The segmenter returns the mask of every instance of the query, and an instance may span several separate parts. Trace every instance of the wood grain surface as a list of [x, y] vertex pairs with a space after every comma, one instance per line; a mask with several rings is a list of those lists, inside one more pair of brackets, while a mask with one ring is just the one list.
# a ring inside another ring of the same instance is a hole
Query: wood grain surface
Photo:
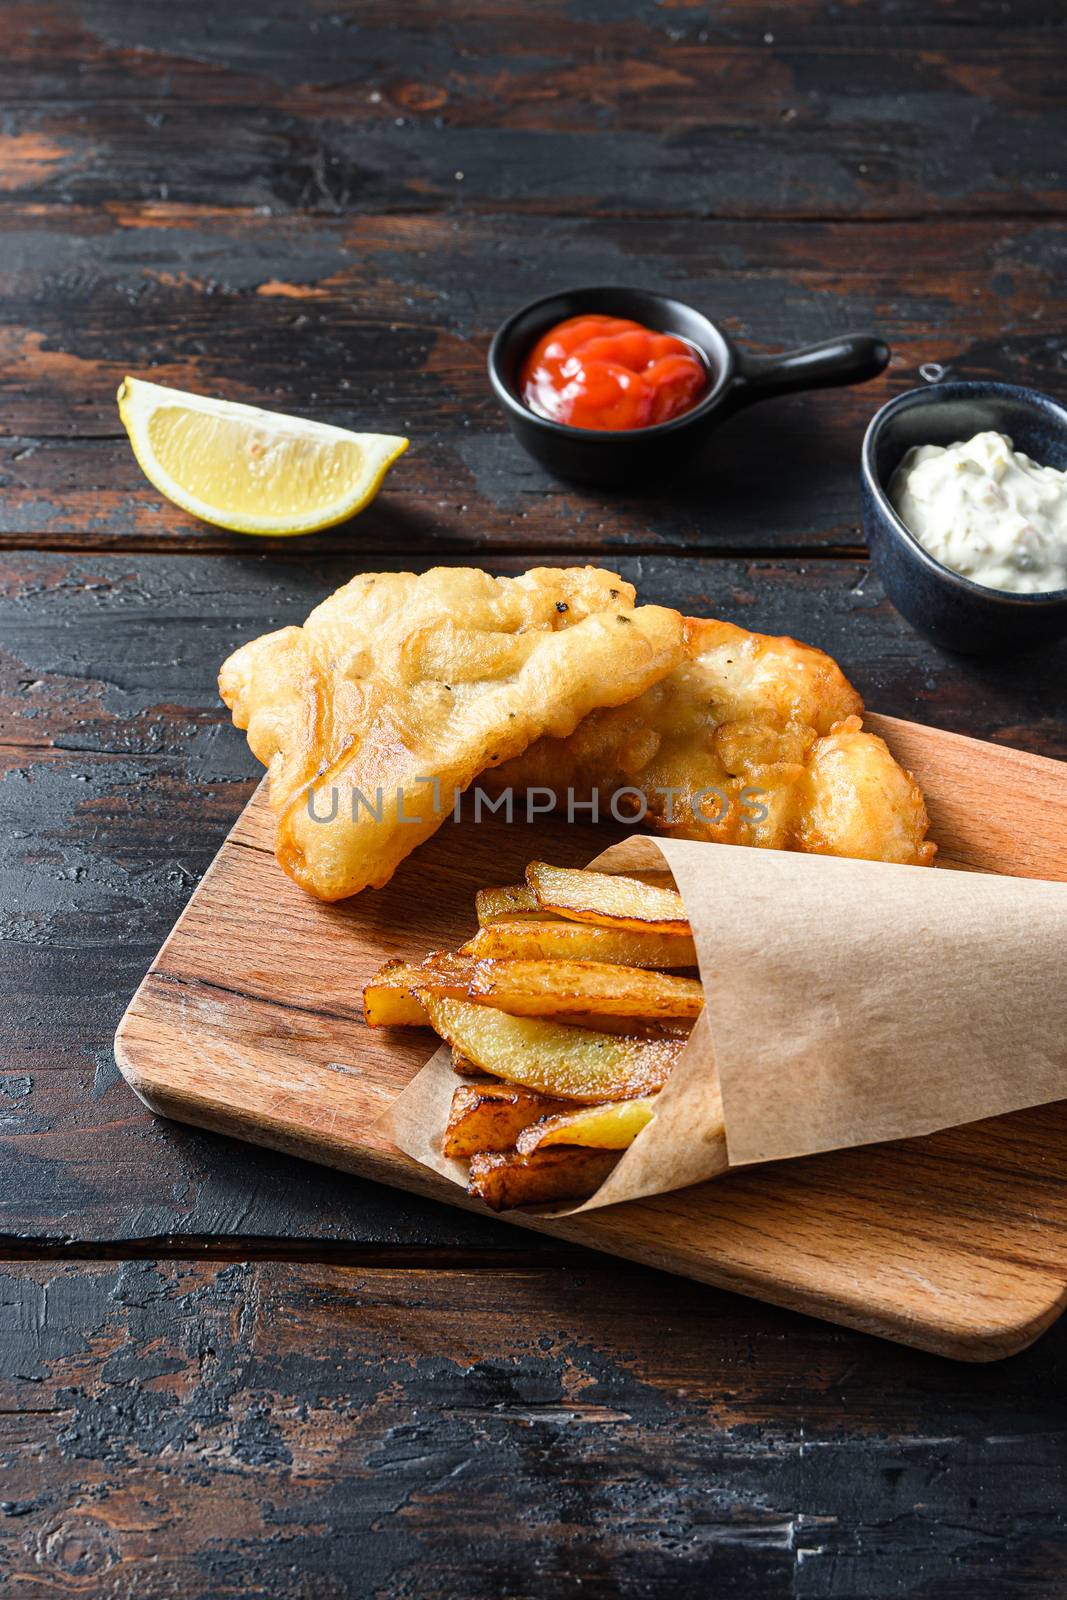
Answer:
[[718, 1595], [784, 1600], [833, 1594], [887, 1600], [902, 1593], [1051, 1597], [1062, 1572], [1062, 1343], [1053, 1334], [1010, 1363], [990, 1368], [957, 1366], [764, 1307], [690, 1283], [591, 1257], [564, 1265], [379, 1267], [263, 1262], [42, 1263], [0, 1273], [6, 1360], [0, 1376], [0, 1453], [11, 1462], [0, 1507], [0, 1566], [14, 1595], [137, 1595], [143, 1600], [211, 1600], [234, 1593], [288, 1600], [385, 1593], [401, 1600], [497, 1600], [503, 1595], [624, 1597]]
[[[461, 1189], [397, 1152], [372, 1126], [435, 1048], [427, 1029], [368, 1030], [361, 1017], [361, 989], [385, 959], [453, 947], [473, 930], [473, 894], [486, 882], [513, 881], [531, 857], [576, 865], [599, 853], [602, 831], [551, 822], [447, 825], [406, 861], [387, 889], [332, 906], [316, 902], [285, 878], [272, 857], [273, 816], [261, 788], [223, 847], [133, 1000], [116, 1035], [116, 1057], [125, 1078], [152, 1110], [459, 1205], [472, 1205]], [[921, 1139], [746, 1170], [714, 1182], [564, 1220], [510, 1213], [506, 1220], [962, 1359], [985, 1360], [1017, 1352], [1043, 1331], [1067, 1301], [1067, 1107], [1065, 1102]], [[944, 870], [1000, 871], [1067, 881], [1067, 765], [877, 717], [873, 723], [924, 788]], [[1025, 820], [1028, 806], [1044, 818], [1039, 837]]]
[[[205, 527], [161, 501], [142, 476], [118, 424], [113, 395], [126, 371], [353, 426], [407, 432], [413, 444], [376, 505], [345, 528], [302, 542], [301, 551], [450, 551], [666, 549], [700, 551], [860, 548], [858, 452], [866, 422], [884, 400], [920, 382], [918, 367], [936, 361], [957, 376], [998, 376], [1046, 388], [1060, 379], [1067, 306], [1059, 230], [1031, 218], [1013, 226], [1007, 239], [983, 222], [947, 223], [932, 233], [922, 225], [636, 221], [422, 217], [301, 218], [231, 214], [207, 223], [196, 208], [131, 207], [115, 217], [79, 205], [10, 207], [0, 277], [6, 325], [0, 326], [0, 397], [10, 438], [0, 442], [0, 469], [7, 479], [0, 528], [11, 544], [79, 547], [90, 524], [96, 547], [248, 551], [248, 540]], [[710, 440], [702, 470], [688, 480], [622, 496], [561, 486], [513, 445], [484, 377], [487, 341], [508, 312], [552, 285], [602, 281], [666, 283], [754, 350], [780, 349], [852, 327], [877, 328], [895, 351], [887, 375], [857, 389], [779, 399], [733, 418]], [[114, 306], [136, 293], [137, 329], [116, 339]], [[488, 260], [495, 264], [473, 297], [470, 287]], [[69, 284], [80, 313], [72, 331]], [[56, 289], [41, 303], [41, 276]], [[769, 448], [778, 470], [764, 471]]]
[[[1045, 1599], [1065, 1586], [1063, 1321], [1025, 1355], [991, 1369], [960, 1366], [649, 1272], [404, 1193], [149, 1116], [117, 1077], [110, 1037], [140, 977], [255, 785], [254, 765], [214, 696], [217, 662], [244, 638], [293, 620], [357, 568], [462, 558], [510, 572], [545, 557], [619, 563], [650, 598], [808, 638], [835, 651], [870, 703], [892, 714], [1063, 758], [1067, 753], [1067, 651], [980, 663], [946, 657], [917, 638], [887, 604], [865, 566], [855, 471], [868, 415], [930, 362], [1062, 393], [1065, 371], [1064, 18], [1040, 0], [899, 0], [894, 4], [551, 0], [536, 15], [508, 0], [217, 5], [204, 0], [3, 0], [0, 30], [0, 1254], [15, 1258], [0, 1293], [1, 1583], [34, 1600], [61, 1594], [320, 1597], [359, 1592], [454, 1594], [695, 1594], [876, 1600], [895, 1595]], [[729, 422], [693, 480], [618, 499], [552, 483], [510, 443], [481, 376], [488, 333], [524, 297], [603, 277], [680, 291], [763, 351], [872, 326], [895, 347], [885, 379], [855, 391], [783, 399]], [[161, 504], [133, 466], [112, 398], [125, 370], [354, 426], [408, 428], [414, 443], [374, 507], [350, 526], [282, 550], [218, 533]], [[568, 1412], [593, 1371], [624, 1418]], [[474, 1359], [451, 1361], [451, 1294]], [[371, 1322], [358, 1285], [380, 1284], [389, 1312]], [[283, 1330], [300, 1359], [260, 1353]], [[205, 1269], [204, 1252], [255, 1264]]]

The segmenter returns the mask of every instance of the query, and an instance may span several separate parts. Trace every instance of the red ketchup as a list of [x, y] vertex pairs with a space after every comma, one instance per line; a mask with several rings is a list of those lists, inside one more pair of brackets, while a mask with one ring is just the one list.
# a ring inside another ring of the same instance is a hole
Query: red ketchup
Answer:
[[697, 352], [684, 339], [647, 328], [632, 320], [600, 315], [586, 315], [566, 319], [540, 338], [523, 363], [520, 382], [523, 401], [533, 412], [549, 420], [583, 429], [618, 430], [637, 429], [668, 421], [692, 409], [709, 389], [709, 372]]

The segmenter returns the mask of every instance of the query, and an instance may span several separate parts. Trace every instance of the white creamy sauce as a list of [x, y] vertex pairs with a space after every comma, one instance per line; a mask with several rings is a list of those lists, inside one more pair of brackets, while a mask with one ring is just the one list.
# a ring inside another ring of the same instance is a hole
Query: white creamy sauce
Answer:
[[938, 561], [972, 581], [994, 589], [1019, 593], [1042, 593], [1067, 587], [1067, 472], [1041, 466], [1013, 448], [1012, 439], [995, 432], [985, 432], [949, 446], [925, 445], [910, 449], [891, 479], [888, 498], [911, 533]]

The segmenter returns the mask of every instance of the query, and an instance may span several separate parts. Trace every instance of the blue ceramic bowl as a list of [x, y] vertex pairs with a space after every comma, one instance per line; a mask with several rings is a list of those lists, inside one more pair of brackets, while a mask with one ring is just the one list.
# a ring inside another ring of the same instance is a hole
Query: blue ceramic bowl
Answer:
[[891, 476], [909, 448], [924, 444], [948, 445], [989, 429], [1009, 435], [1015, 447], [1039, 463], [1067, 471], [1067, 407], [1039, 392], [996, 382], [945, 382], [898, 395], [874, 416], [861, 449], [864, 529], [873, 565], [892, 603], [917, 630], [941, 647], [967, 655], [1026, 649], [1047, 643], [1067, 633], [1067, 589], [1038, 594], [1016, 594], [981, 586], [943, 566], [917, 541], [894, 511], [887, 492]]
[[[772, 396], [802, 390], [863, 382], [876, 376], [886, 367], [890, 353], [884, 341], [874, 334], [846, 334], [809, 347], [772, 356], [757, 356], [738, 348], [714, 322], [686, 303], [651, 291], [621, 287], [597, 286], [572, 289], [541, 298], [517, 311], [496, 332], [488, 356], [489, 381], [517, 439], [530, 454], [556, 476], [578, 482], [609, 486], [639, 483], [660, 487], [694, 464], [715, 427], [740, 408]], [[691, 410], [665, 423], [628, 430], [590, 430], [549, 421], [529, 409], [521, 396], [519, 377], [523, 360], [543, 333], [564, 319], [594, 313], [630, 318], [657, 330], [682, 336], [703, 355], [711, 382], [706, 396]]]

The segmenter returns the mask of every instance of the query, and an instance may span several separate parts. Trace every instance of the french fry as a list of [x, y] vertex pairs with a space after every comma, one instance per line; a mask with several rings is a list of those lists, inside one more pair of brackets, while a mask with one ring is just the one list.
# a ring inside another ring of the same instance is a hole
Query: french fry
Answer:
[[[498, 960], [487, 959], [476, 962], [466, 992], [470, 999], [517, 1016], [561, 1016], [571, 1011], [644, 1018], [694, 1019], [704, 1005], [703, 989], [698, 979], [591, 961]], [[433, 992], [443, 992], [432, 983], [426, 986]]]
[[618, 1159], [617, 1151], [576, 1148], [556, 1148], [525, 1155], [516, 1152], [478, 1153], [471, 1158], [468, 1193], [481, 1199], [494, 1211], [559, 1200], [587, 1198], [602, 1183]]
[[[567, 1016], [566, 1025], [602, 1033], [612, 1033], [639, 1039], [676, 1039], [683, 1042], [688, 1039], [692, 1029], [691, 1022], [668, 1019], [646, 1019], [575, 1013]], [[483, 1069], [474, 1064], [453, 1047], [452, 1054], [452, 1070], [461, 1077], [487, 1079]]]
[[587, 960], [651, 969], [697, 967], [696, 954], [692, 939], [684, 935], [655, 933], [567, 920], [545, 920], [531, 918], [497, 921], [483, 927], [459, 949], [461, 954], [480, 958], [570, 960]]
[[644, 883], [631, 877], [555, 867], [543, 862], [533, 862], [527, 867], [526, 880], [542, 910], [583, 922], [677, 936], [692, 935], [682, 899], [677, 890]]
[[673, 873], [666, 869], [635, 869], [623, 874], [632, 880], [652, 886], [668, 889], [676, 889], [676, 884]]
[[656, 1095], [637, 1099], [566, 1110], [528, 1125], [517, 1136], [516, 1147], [520, 1153], [529, 1154], [536, 1150], [556, 1145], [622, 1150], [627, 1148], [642, 1129], [653, 1119]]
[[686, 1044], [683, 1038], [651, 1040], [584, 1029], [529, 1017], [516, 1017], [477, 1003], [441, 997], [420, 989], [419, 996], [437, 1033], [481, 1070], [544, 1095], [585, 1103], [636, 1098], [661, 1089]]
[[437, 952], [417, 966], [400, 962], [388, 962], [364, 992], [365, 1013], [371, 1027], [427, 1021], [422, 1002], [412, 998], [412, 990], [449, 998], [466, 999], [520, 1016], [624, 1017], [650, 1022], [661, 1020], [693, 1020], [703, 1007], [703, 992], [698, 979], [594, 962], [479, 960], [461, 953]]
[[667, 1080], [705, 1003], [701, 981], [676, 969], [696, 966], [696, 952], [683, 902], [666, 871], [617, 875], [571, 870], [536, 861], [527, 868], [526, 882], [478, 892], [479, 932], [457, 952], [434, 952], [420, 963], [388, 961], [364, 991], [366, 1017], [372, 1027], [430, 1023], [450, 1048], [454, 1072], [467, 1080], [455, 1089], [441, 1148], [448, 1158], [469, 1159], [469, 1192], [496, 1210], [586, 1197], [598, 1187], [624, 1151], [655, 1116], [656, 1096]]
[[[520, 919], [528, 916], [547, 921], [548, 916], [528, 882], [516, 884], [480, 889], [476, 895], [476, 913], [480, 927], [489, 926], [503, 919]], [[635, 872], [629, 875], [629, 881], [666, 889], [673, 887], [673, 876], [667, 871], [648, 870]]]
[[599, 1013], [572, 1012], [565, 1015], [567, 1025], [591, 1030], [595, 1032], [611, 1033], [645, 1039], [678, 1039], [684, 1042], [692, 1032], [692, 1022], [684, 1019], [630, 1017]]
[[436, 993], [464, 997], [474, 976], [477, 963], [471, 958], [449, 952], [433, 952], [417, 965], [397, 959], [387, 961], [363, 991], [365, 1019], [370, 1027], [414, 1025], [428, 1025], [427, 1013], [413, 992], [418, 986], [431, 985]]
[[503, 918], [514, 918], [529, 914], [544, 915], [539, 911], [536, 897], [528, 886], [524, 883], [512, 885], [481, 889], [476, 893], [476, 914], [480, 926], [490, 925]]
[[365, 1020], [370, 1027], [388, 1027], [418, 1025], [429, 1026], [429, 1017], [412, 990], [420, 968], [396, 958], [387, 962], [364, 988], [363, 997]]
[[542, 1119], [554, 1119], [555, 1114], [565, 1110], [565, 1103], [538, 1095], [512, 1085], [486, 1081], [482, 1084], [463, 1085], [455, 1090], [443, 1139], [443, 1154], [451, 1158], [468, 1158], [480, 1151], [511, 1150], [523, 1130]]

